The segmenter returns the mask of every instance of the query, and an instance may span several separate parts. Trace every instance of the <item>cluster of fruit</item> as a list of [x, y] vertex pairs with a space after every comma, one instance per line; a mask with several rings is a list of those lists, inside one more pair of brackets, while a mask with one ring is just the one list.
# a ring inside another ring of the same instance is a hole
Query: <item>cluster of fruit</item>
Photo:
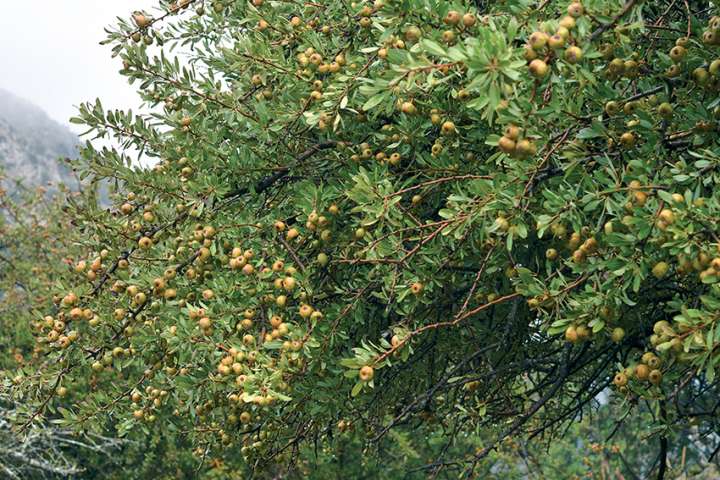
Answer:
[[529, 36], [524, 55], [528, 63], [528, 68], [531, 75], [536, 78], [541, 79], [547, 75], [549, 71], [548, 61], [557, 55], [556, 51], [564, 49], [563, 57], [569, 64], [575, 64], [583, 59], [583, 50], [573, 43], [572, 30], [576, 28], [576, 22], [585, 12], [583, 5], [579, 2], [572, 2], [567, 9], [567, 15], [559, 20], [557, 29], [552, 33], [540, 30], [534, 32]]
[[503, 135], [498, 142], [498, 146], [502, 152], [515, 158], [519, 158], [523, 159], [535, 156], [537, 152], [537, 148], [533, 140], [527, 137], [521, 138], [522, 132], [520, 128], [511, 124], [506, 127]]
[[654, 385], [659, 385], [663, 379], [663, 374], [660, 368], [662, 363], [661, 359], [652, 352], [645, 352], [642, 356], [640, 362], [633, 366], [627, 367], [623, 371], [616, 373], [613, 379], [613, 384], [622, 391], [627, 391], [627, 386], [630, 380], [636, 380], [641, 383], [648, 382]]
[[456, 29], [463, 30], [472, 27], [476, 24], [477, 20], [476, 16], [470, 12], [463, 14], [454, 10], [450, 10], [443, 20], [445, 24], [454, 28], [446, 30], [442, 33], [442, 40], [449, 45], [454, 43], [456, 39]]

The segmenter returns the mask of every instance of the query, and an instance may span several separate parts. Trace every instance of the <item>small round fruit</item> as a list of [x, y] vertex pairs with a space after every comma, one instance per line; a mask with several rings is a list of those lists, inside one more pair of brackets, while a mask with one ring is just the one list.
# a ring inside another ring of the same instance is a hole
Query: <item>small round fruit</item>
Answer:
[[571, 64], [576, 64], [582, 59], [583, 55], [582, 51], [579, 47], [575, 46], [571, 46], [566, 49], [564, 57], [567, 62]]
[[663, 261], [656, 263], [652, 269], [652, 274], [658, 279], [662, 279], [667, 273], [669, 269], [669, 265], [666, 262]]
[[578, 336], [577, 331], [575, 327], [571, 325], [571, 326], [567, 327], [567, 328], [564, 335], [566, 341], [572, 343], [577, 343], [579, 339]]
[[657, 109], [658, 113], [662, 118], [667, 119], [671, 118], [673, 114], [673, 107], [670, 103], [666, 102], [665, 102], [661, 104], [660, 104]]
[[516, 143], [515, 153], [521, 158], [529, 158], [533, 156], [537, 153], [537, 149], [533, 142], [527, 139], [524, 139]]
[[708, 70], [711, 75], [716, 77], [720, 75], [720, 59], [715, 59], [710, 65]]
[[618, 114], [620, 111], [620, 107], [617, 101], [610, 101], [606, 103], [605, 107], [605, 111], [608, 115], [612, 116]]
[[630, 148], [634, 145], [636, 140], [635, 135], [631, 132], [626, 132], [621, 135], [620, 140], [621, 145], [626, 148]]
[[514, 141], [515, 141], [519, 138], [520, 134], [520, 128], [512, 124], [511, 124], [506, 127], [504, 132], [504, 136]]
[[[669, 225], [674, 223], [675, 219], [675, 215], [673, 211], [670, 209], [662, 209], [658, 216], [664, 222]], [[680, 201], [682, 201], [682, 195]]]
[[574, 17], [570, 16], [565, 16], [560, 20], [559, 25], [564, 28], [571, 30], [575, 28], [576, 26], [576, 22]]
[[447, 13], [447, 14], [443, 20], [445, 24], [450, 25], [457, 25], [461, 20], [461, 15], [458, 11], [452, 10]]
[[516, 146], [516, 142], [512, 139], [503, 135], [498, 142], [498, 146], [503, 153], [507, 154], [511, 154], [515, 152]]
[[412, 102], [406, 101], [401, 104], [401, 111], [406, 114], [411, 115], [416, 114], [417, 110], [415, 106]]
[[661, 363], [661, 359], [657, 356], [652, 356], [654, 357], [649, 358], [647, 362], [649, 368], [650, 368], [654, 370], [659, 368]]
[[548, 39], [548, 46], [553, 49], [557, 49], [562, 48], [565, 46], [566, 41], [564, 37], [558, 33], [557, 33], [553, 35]]
[[645, 364], [643, 363], [639, 363], [635, 368], [634, 373], [638, 380], [642, 381], [646, 381], [648, 377], [650, 372], [650, 368]]
[[525, 60], [529, 62], [537, 58], [539, 56], [536, 52], [530, 45], [526, 45], [524, 48], [524, 52], [523, 56]]
[[614, 376], [613, 381], [613, 383], [618, 387], [623, 387], [627, 385], [628, 381], [628, 379], [625, 373], [618, 373]]
[[573, 2], [568, 6], [567, 11], [568, 15], [569, 15], [574, 18], [578, 18], [582, 16], [584, 13], [584, 8], [581, 2]]
[[613, 342], [617, 343], [621, 343], [623, 339], [625, 336], [625, 331], [624, 329], [620, 327], [615, 327], [617, 328], [614, 328], [611, 334], [611, 338]]
[[463, 25], [467, 28], [474, 26], [476, 22], [476, 18], [474, 14], [471, 13], [467, 13], [463, 15], [462, 20]]
[[327, 254], [321, 252], [321, 253], [318, 254], [317, 259], [319, 265], [323, 267], [327, 265], [329, 261]]
[[590, 338], [592, 332], [591, 331], [586, 325], [580, 325], [576, 327], [577, 334], [579, 339], [584, 341]]
[[415, 26], [409, 26], [405, 32], [405, 39], [408, 41], [414, 42], [420, 39], [420, 38], [422, 34], [421, 30], [417, 27]]
[[547, 64], [542, 60], [536, 59], [531, 61], [529, 66], [529, 70], [532, 76], [539, 79], [544, 78], [547, 74], [549, 69]]
[[142, 29], [143, 28], [147, 27], [149, 25], [150, 21], [147, 16], [143, 14], [138, 12], [133, 15], [133, 19], [137, 26]]
[[680, 46], [674, 46], [670, 51], [669, 55], [672, 60], [677, 63], [681, 61], [685, 56], [687, 52], [687, 51], [684, 47]]
[[682, 73], [682, 69], [679, 65], [675, 64], [673, 64], [665, 70], [665, 75], [669, 78], [674, 78], [678, 76]]
[[134, 208], [132, 204], [128, 203], [124, 203], [120, 208], [121, 214], [122, 212], [125, 216], [131, 214], [134, 210]]
[[198, 320], [198, 325], [201, 329], [205, 330], [209, 329], [212, 325], [212, 321], [209, 317], [203, 317]]
[[368, 382], [373, 379], [374, 375], [374, 369], [370, 366], [367, 365], [360, 368], [359, 375], [360, 380], [364, 382]]
[[441, 129], [441, 133], [444, 135], [450, 135], [454, 133], [455, 131], [455, 124], [451, 121], [447, 121], [442, 124]]
[[539, 50], [545, 47], [548, 41], [548, 36], [545, 32], [537, 31], [532, 33], [528, 39], [528, 44], [535, 50]]
[[717, 31], [712, 30], [708, 30], [703, 33], [702, 40], [704, 44], [709, 45], [717, 45], [718, 41], [720, 37]]

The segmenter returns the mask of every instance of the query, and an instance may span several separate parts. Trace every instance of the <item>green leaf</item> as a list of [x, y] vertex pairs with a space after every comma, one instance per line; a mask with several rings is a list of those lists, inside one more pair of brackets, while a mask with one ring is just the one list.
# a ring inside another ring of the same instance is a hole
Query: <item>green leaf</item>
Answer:
[[445, 58], [447, 55], [446, 49], [436, 42], [432, 40], [428, 39], [424, 39], [421, 41], [421, 45], [426, 52], [439, 57]]
[[354, 386], [352, 389], [351, 394], [352, 397], [356, 397], [362, 390], [365, 383], [361, 381], [358, 381]]
[[363, 104], [362, 109], [365, 111], [369, 111], [378, 105], [385, 101], [388, 96], [386, 93], [378, 93], [370, 98]]

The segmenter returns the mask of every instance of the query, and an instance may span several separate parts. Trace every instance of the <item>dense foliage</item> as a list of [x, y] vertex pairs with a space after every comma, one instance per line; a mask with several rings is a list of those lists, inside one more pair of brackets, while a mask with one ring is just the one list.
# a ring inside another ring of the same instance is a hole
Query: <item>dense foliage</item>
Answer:
[[[537, 445], [564, 436], [575, 420], [599, 407], [613, 414], [607, 436], [628, 421], [645, 429], [643, 465], [613, 464], [662, 478], [670, 469], [686, 468], [685, 458], [713, 461], [717, 442], [720, 242], [715, 228], [720, 218], [718, 116], [720, 20], [711, 2], [614, 0], [466, 2], [402, 0], [302, 2], [182, 0], [162, 3], [159, 12], [136, 12], [107, 33], [124, 76], [139, 87], [149, 113], [105, 109], [99, 101], [81, 106], [76, 122], [87, 126], [89, 138], [113, 138], [118, 149], [84, 144], [76, 168], [89, 186], [52, 218], [54, 236], [65, 248], [40, 265], [31, 325], [38, 342], [17, 355], [32, 358], [10, 373], [21, 429], [47, 416], [64, 427], [136, 437], [159, 453], [168, 437], [189, 446], [195, 456], [164, 465], [145, 463], [147, 476], [281, 474], [334, 478], [340, 469], [353, 469], [351, 478], [520, 475], [517, 451], [503, 464], [507, 445]], [[114, 187], [112, 207], [99, 207], [92, 183], [107, 182]], [[609, 463], [586, 461], [588, 467], [564, 474], [612, 475]], [[602, 437], [594, 451], [606, 453]]]

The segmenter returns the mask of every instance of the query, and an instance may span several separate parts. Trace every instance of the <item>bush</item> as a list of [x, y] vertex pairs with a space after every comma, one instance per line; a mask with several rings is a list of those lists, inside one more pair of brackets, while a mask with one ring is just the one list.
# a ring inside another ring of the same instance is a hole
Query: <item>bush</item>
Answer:
[[692, 420], [713, 429], [716, 389], [719, 242], [714, 226], [719, 216], [717, 121], [719, 19], [707, 2], [636, 1], [452, 2], [424, 0], [307, 3], [182, 0], [162, 3], [158, 13], [137, 12], [108, 31], [108, 40], [125, 76], [137, 86], [151, 113], [105, 109], [99, 100], [82, 106], [76, 119], [94, 138], [112, 138], [120, 149], [84, 146], [76, 167], [87, 181], [115, 184], [112, 208], [97, 207], [92, 189], [65, 207], [73, 227], [64, 232], [73, 267], [57, 277], [34, 319], [38, 360], [13, 375], [27, 422], [51, 414], [61, 425], [87, 431], [114, 427], [119, 435], [150, 439], [164, 431], [187, 440], [197, 458], [197, 472], [233, 471], [267, 476], [332, 471], [308, 469], [318, 450], [343, 459], [344, 448], [366, 472], [375, 460], [386, 473], [396, 467], [382, 448], [416, 453], [399, 462], [422, 478], [430, 472], [479, 473], [508, 438], [556, 439], [605, 392], [632, 417], [643, 401], [652, 406], [652, 440], [660, 460], [649, 469], [660, 478], [666, 473], [670, 438]]

